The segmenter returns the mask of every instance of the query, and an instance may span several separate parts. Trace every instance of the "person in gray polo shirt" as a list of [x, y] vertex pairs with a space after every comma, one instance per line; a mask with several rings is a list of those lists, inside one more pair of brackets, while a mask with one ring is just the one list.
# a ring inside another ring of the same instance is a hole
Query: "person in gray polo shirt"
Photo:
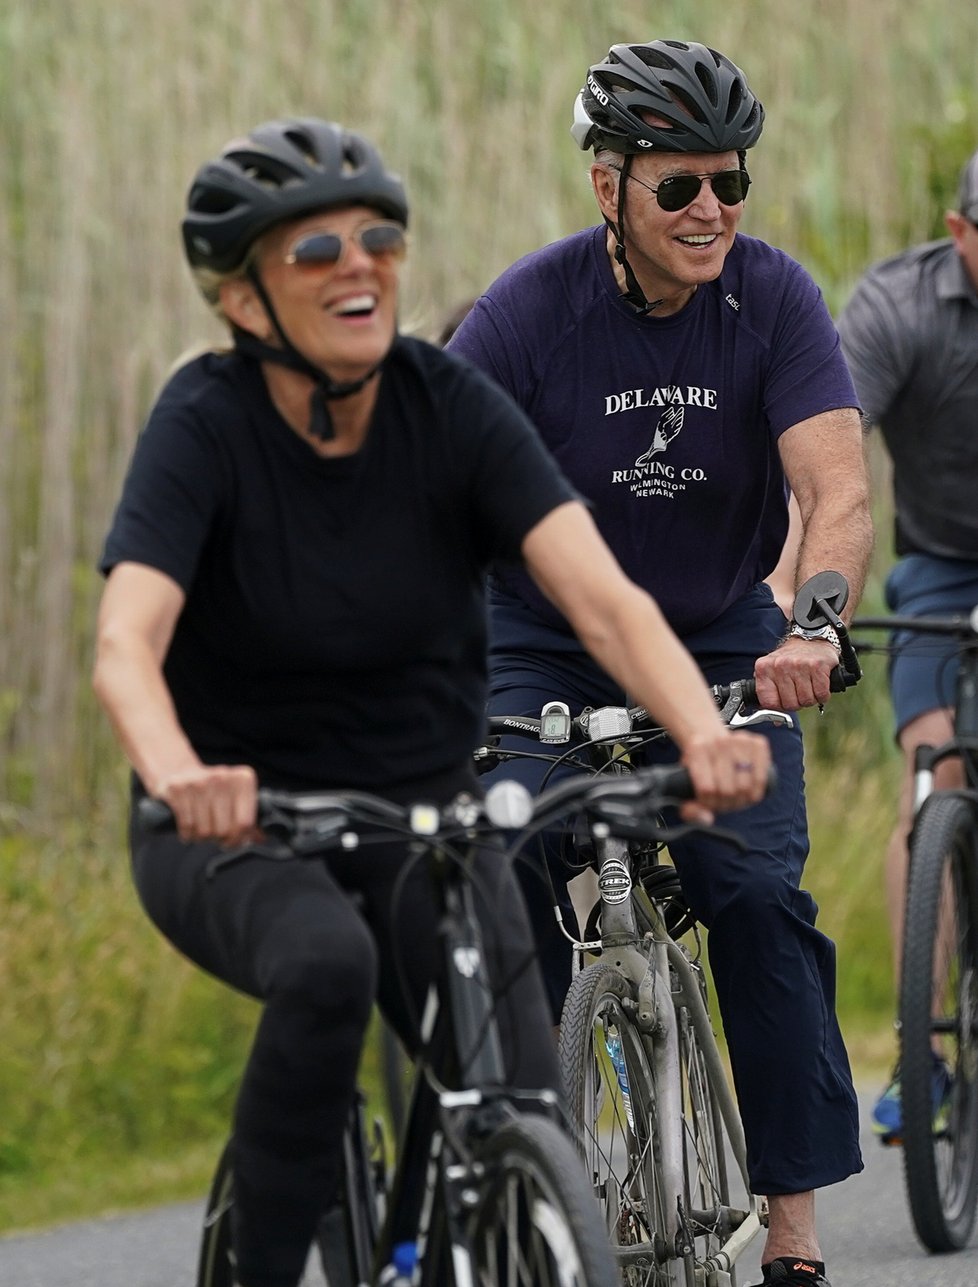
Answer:
[[[913, 616], [969, 612], [978, 601], [978, 296], [978, 150], [961, 172], [957, 209], [944, 215], [949, 238], [917, 246], [874, 265], [864, 273], [837, 324], [860, 401], [866, 429], [878, 424], [893, 465], [896, 563], [886, 582], [886, 602], [892, 611]], [[897, 738], [906, 760], [899, 815], [887, 852], [887, 895], [896, 970], [899, 977], [908, 838], [912, 817], [913, 754], [919, 744], [939, 744], [951, 738], [956, 662], [951, 646], [942, 652], [935, 639], [910, 636], [891, 661], [890, 682]], [[902, 1128], [899, 1067], [873, 1109], [873, 1128], [885, 1144], [900, 1143]], [[950, 1090], [949, 1071], [935, 1052], [934, 1075], [935, 1116], [939, 1115]], [[937, 767], [936, 786], [964, 785], [960, 761], [952, 759]]]

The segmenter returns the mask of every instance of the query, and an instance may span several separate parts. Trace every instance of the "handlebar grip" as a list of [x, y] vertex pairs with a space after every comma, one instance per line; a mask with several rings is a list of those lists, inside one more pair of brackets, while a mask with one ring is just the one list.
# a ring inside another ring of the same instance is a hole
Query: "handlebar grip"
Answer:
[[743, 700], [750, 705], [757, 705], [756, 683], [753, 677], [742, 681], [741, 689]]
[[[830, 675], [830, 692], [844, 692], [851, 686], [847, 683], [845, 671], [840, 663], [834, 667]], [[741, 692], [744, 702], [750, 705], [758, 705], [755, 680], [752, 678], [741, 682]]]
[[[673, 766], [668, 769], [658, 770], [663, 775], [656, 784], [656, 790], [661, 790], [662, 795], [678, 800], [689, 800], [695, 798], [691, 780], [686, 769], [681, 766]], [[772, 764], [768, 769], [765, 796], [769, 796], [777, 786], [777, 774], [776, 767]]]
[[175, 829], [175, 817], [169, 805], [162, 800], [151, 797], [144, 797], [137, 803], [136, 812], [139, 827], [146, 832], [161, 833]]
[[687, 769], [681, 765], [660, 766], [649, 771], [650, 779], [650, 792], [665, 798], [683, 801], [692, 799], [695, 794], [691, 778]]

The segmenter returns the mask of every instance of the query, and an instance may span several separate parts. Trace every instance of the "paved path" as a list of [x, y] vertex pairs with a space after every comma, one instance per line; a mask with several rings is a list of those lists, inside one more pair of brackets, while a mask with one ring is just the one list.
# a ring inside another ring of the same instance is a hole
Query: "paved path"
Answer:
[[[41, 1234], [0, 1239], [0, 1287], [193, 1287], [195, 1258], [202, 1203], [168, 1206], [154, 1211], [67, 1226]], [[863, 1140], [866, 1169], [863, 1174], [819, 1194], [819, 1228], [834, 1287], [975, 1287], [978, 1282], [978, 1235], [964, 1252], [935, 1258], [922, 1251], [911, 1229], [904, 1193], [900, 1152], [881, 1148], [867, 1131]], [[740, 1262], [739, 1281], [742, 1287], [759, 1281], [759, 1239]], [[322, 1277], [315, 1270], [307, 1276], [305, 1287], [322, 1287]]]

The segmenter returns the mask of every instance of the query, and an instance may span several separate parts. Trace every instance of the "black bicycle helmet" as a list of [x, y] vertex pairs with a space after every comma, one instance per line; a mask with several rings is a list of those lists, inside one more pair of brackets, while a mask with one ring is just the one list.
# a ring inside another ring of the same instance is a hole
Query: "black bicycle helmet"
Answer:
[[[591, 66], [576, 105], [572, 134], [580, 149], [605, 148], [626, 155], [650, 150], [711, 153], [746, 150], [756, 143], [763, 127], [764, 109], [750, 89], [742, 71], [725, 56], [702, 44], [658, 39], [647, 44], [613, 45], [604, 61]], [[651, 113], [668, 123], [662, 126], [649, 125], [641, 113]]]
[[[190, 187], [182, 230], [189, 265], [227, 274], [241, 269], [256, 238], [278, 223], [326, 209], [355, 205], [367, 206], [406, 226], [409, 208], [401, 178], [387, 170], [377, 150], [365, 138], [335, 123], [313, 118], [295, 118], [263, 123], [244, 139], [229, 142], [217, 159], [202, 166]], [[246, 271], [281, 341], [280, 347], [232, 326], [236, 350], [257, 360], [276, 363], [308, 376], [314, 382], [310, 398], [310, 431], [326, 441], [335, 435], [328, 403], [357, 393], [379, 372], [384, 360], [357, 380], [338, 381], [302, 354], [285, 332], [256, 266], [250, 263]]]
[[191, 265], [229, 273], [240, 267], [254, 241], [276, 223], [328, 208], [364, 204], [406, 226], [409, 208], [401, 178], [387, 170], [377, 150], [365, 138], [334, 123], [312, 117], [269, 121], [252, 130], [248, 137], [228, 142], [218, 158], [202, 166], [190, 186], [182, 228], [186, 254]]

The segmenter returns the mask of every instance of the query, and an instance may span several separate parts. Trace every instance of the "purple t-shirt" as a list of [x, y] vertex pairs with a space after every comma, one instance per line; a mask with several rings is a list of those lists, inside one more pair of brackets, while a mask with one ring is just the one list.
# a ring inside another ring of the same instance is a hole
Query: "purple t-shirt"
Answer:
[[[787, 530], [786, 486], [777, 447], [780, 433], [819, 412], [858, 405], [834, 326], [817, 285], [795, 260], [760, 241], [738, 234], [717, 280], [700, 286], [687, 306], [674, 316], [640, 318], [621, 297], [606, 251], [603, 225], [570, 236], [522, 259], [505, 272], [477, 302], [449, 344], [453, 351], [473, 362], [500, 383], [531, 417], [569, 481], [590, 501], [598, 525], [628, 576], [653, 594], [677, 633], [688, 634], [712, 621], [775, 568]], [[559, 615], [517, 568], [498, 568], [496, 586], [526, 602], [545, 621], [560, 625]]]

